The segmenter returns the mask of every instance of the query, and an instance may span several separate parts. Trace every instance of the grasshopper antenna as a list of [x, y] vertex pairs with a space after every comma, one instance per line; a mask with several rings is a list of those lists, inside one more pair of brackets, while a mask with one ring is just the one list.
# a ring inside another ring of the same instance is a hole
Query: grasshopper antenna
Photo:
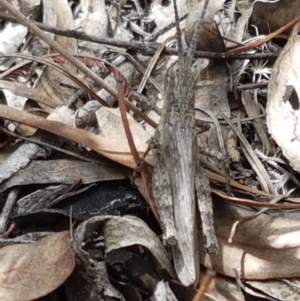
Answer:
[[[201, 14], [201, 15], [196, 25], [189, 48], [187, 57], [191, 59], [193, 58], [196, 50], [197, 44], [203, 23], [204, 17], [208, 6], [209, 0], [205, 0]], [[176, 12], [175, 13], [176, 15]]]
[[[192, 60], [194, 56], [196, 50], [197, 44], [203, 23], [204, 17], [208, 6], [209, 0], [203, 0], [205, 1], [203, 7], [201, 15], [196, 25], [188, 51], [187, 56], [188, 60]], [[180, 26], [180, 22], [178, 12], [177, 4], [176, 0], [173, 0], [174, 11], [175, 15], [175, 20], [177, 36], [178, 45], [179, 59], [182, 59], [184, 54], [182, 42], [182, 36]]]
[[175, 16], [176, 33], [177, 37], [178, 47], [179, 58], [182, 58], [184, 53], [183, 50], [182, 40], [182, 36], [180, 26], [180, 21], [178, 11], [177, 4], [176, 0], [173, 0], [173, 4]]

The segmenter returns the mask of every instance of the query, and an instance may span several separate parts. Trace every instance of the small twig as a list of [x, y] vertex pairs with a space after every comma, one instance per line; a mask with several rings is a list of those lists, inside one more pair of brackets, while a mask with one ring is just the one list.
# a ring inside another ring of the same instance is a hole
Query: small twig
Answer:
[[[111, 38], [100, 38], [75, 30], [65, 30], [32, 21], [33, 23], [44, 31], [54, 33], [58, 35], [75, 38], [80, 40], [89, 41], [95, 43], [114, 46], [127, 49], [132, 49], [137, 51], [145, 55], [149, 55], [150, 56], [154, 55], [156, 51], [160, 44], [158, 43], [150, 43], [149, 47], [145, 43], [141, 43], [130, 41], [130, 42], [118, 40]], [[233, 55], [227, 58], [231, 60], [262, 59], [274, 58], [278, 57], [279, 53], [270, 53], [243, 54]], [[224, 58], [224, 54], [219, 52], [196, 51], [194, 57], [196, 58], [200, 58], [217, 59]], [[6, 13], [0, 13], [0, 19], [7, 20], [14, 22], [19, 22], [18, 19]], [[178, 55], [178, 50], [171, 48], [165, 48], [163, 53], [169, 55]]]
[[216, 275], [215, 271], [209, 270], [207, 270], [206, 274], [201, 282], [199, 286], [199, 288], [197, 292], [192, 301], [203, 301], [205, 298], [205, 293], [207, 292], [212, 281], [215, 277]]
[[272, 39], [279, 35], [286, 30], [293, 26], [300, 21], [300, 16], [298, 16], [288, 23], [272, 33], [259, 40], [254, 42], [247, 45], [240, 46], [228, 51], [222, 54], [224, 58], [230, 58], [228, 57], [234, 56], [239, 53], [247, 51], [251, 49], [256, 48], [268, 42]]
[[[289, 201], [283, 204], [271, 203], [270, 202], [266, 203], [265, 200], [257, 201], [250, 199], [241, 198], [227, 195], [222, 191], [218, 189], [214, 188], [212, 188], [212, 192], [227, 201], [234, 204], [252, 207], [256, 208], [267, 208], [278, 211], [283, 210], [292, 210], [294, 209], [299, 210], [300, 208], [299, 200], [291, 198], [286, 198], [286, 201]], [[269, 194], [268, 198], [274, 198], [274, 196], [270, 195]], [[247, 192], [251, 193], [250, 189], [249, 188]], [[294, 203], [295, 201], [299, 201], [296, 203]], [[293, 203], [287, 203], [289, 202], [293, 202]]]
[[150, 75], [155, 66], [156, 62], [166, 46], [166, 44], [170, 42], [170, 41], [175, 38], [171, 37], [167, 39], [158, 47], [158, 48], [155, 54], [152, 58], [146, 69], [142, 79], [137, 90], [138, 93], [141, 93], [145, 86], [147, 79]]
[[235, 90], [242, 90], [240, 91], [244, 90], [259, 89], [266, 89], [268, 86], [268, 81], [262, 81], [262, 82], [246, 84], [241, 84], [235, 88], [237, 89]]
[[239, 268], [235, 268], [234, 271], [237, 287], [240, 293], [240, 297], [244, 299], [241, 301], [246, 301], [244, 295], [242, 291], [242, 289], [245, 289], [245, 287], [243, 283], [242, 284], [241, 275], [241, 267], [237, 267]]
[[[118, 90], [118, 102], [122, 120], [128, 143], [132, 155], [136, 164], [137, 165], [138, 165], [140, 161], [140, 157], [136, 147], [135, 144], [130, 128], [127, 116], [125, 100], [124, 99], [124, 86], [122, 85], [122, 81], [119, 80], [117, 76], [116, 77], [117, 84]], [[154, 202], [150, 196], [148, 189], [145, 171], [141, 169], [141, 174], [145, 190], [148, 196], [147, 199], [149, 206], [151, 209], [158, 222], [160, 220], [159, 219], [157, 211]]]
[[[265, 114], [258, 114], [260, 115], [250, 117], [246, 117], [239, 120], [236, 118], [235, 118], [231, 120], [233, 123], [237, 123], [239, 122], [244, 123], [265, 117]], [[215, 122], [211, 119], [208, 119], [203, 117], [199, 117], [196, 119], [204, 123], [213, 123]], [[228, 123], [221, 118], [218, 118], [218, 123], [221, 125], [228, 125]], [[194, 110], [198, 111], [202, 111], [201, 109], [197, 108]]]
[[[254, 214], [243, 218], [238, 221], [235, 222], [232, 227], [230, 233], [228, 240], [229, 243], [232, 243], [233, 239], [234, 236], [238, 227], [249, 221], [254, 219], [260, 215], [268, 210], [270, 208], [264, 207], [266, 208], [263, 208]], [[295, 189], [291, 189], [288, 194], [284, 195], [276, 196], [269, 202], [272, 204], [277, 203], [282, 200], [287, 198], [293, 193]]]

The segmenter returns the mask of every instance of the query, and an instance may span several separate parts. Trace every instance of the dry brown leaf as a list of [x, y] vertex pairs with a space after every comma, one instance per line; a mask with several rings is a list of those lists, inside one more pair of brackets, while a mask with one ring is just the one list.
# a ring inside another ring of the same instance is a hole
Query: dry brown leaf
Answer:
[[[105, 147], [115, 152], [111, 154], [109, 158], [120, 163], [127, 166], [131, 164], [128, 160], [132, 161], [132, 157], [125, 154], [130, 154], [130, 150], [127, 139], [125, 133], [124, 126], [121, 117], [119, 109], [112, 109], [104, 107], [101, 107], [96, 113], [98, 124], [100, 130], [99, 134], [99, 138], [105, 140]], [[140, 154], [140, 155], [146, 150], [148, 146], [147, 142], [151, 137], [133, 118], [128, 115], [128, 121], [130, 125], [130, 129], [135, 142], [136, 147]], [[150, 157], [153, 157], [149, 155], [147, 162], [151, 163]]]
[[[105, 1], [82, 1], [81, 6], [81, 12], [82, 14], [79, 21], [76, 25], [81, 28], [82, 32], [92, 35], [104, 38], [108, 36], [108, 19], [105, 5]], [[88, 41], [84, 41], [78, 40], [78, 49], [80, 53], [84, 53], [94, 55], [99, 55], [106, 50], [107, 47], [103, 45], [97, 43], [93, 43]]]
[[[13, 109], [3, 105], [0, 105], [0, 118], [8, 119], [36, 127], [70, 140], [83, 145], [105, 156], [110, 159], [129, 167], [135, 168], [136, 164], [129, 150], [128, 145], [125, 151], [120, 146], [123, 140], [125, 145], [128, 141], [121, 139], [126, 139], [125, 134], [120, 140], [115, 140], [112, 145], [108, 144], [111, 137], [103, 137], [101, 134], [101, 128], [99, 135], [96, 135], [84, 130], [72, 127], [59, 122], [47, 120], [37, 116]], [[140, 149], [141, 145], [146, 145], [145, 142], [136, 142], [138, 150], [143, 153], [147, 147]], [[151, 164], [153, 160], [153, 156], [147, 156], [147, 162]], [[141, 129], [136, 131], [144, 130], [132, 119], [136, 125]], [[116, 131], [116, 127], [111, 126], [112, 130]], [[122, 130], [124, 133], [124, 129], [122, 126]]]
[[[228, 74], [227, 67], [221, 62], [213, 62], [208, 64], [208, 60], [199, 59], [197, 63], [199, 68], [201, 71], [195, 86], [195, 108], [202, 111], [196, 111], [196, 119], [200, 118], [210, 119], [210, 116], [206, 114], [210, 113], [214, 116], [219, 117], [220, 115], [217, 110], [217, 106], [225, 115], [230, 116], [230, 110], [227, 91], [228, 89]], [[217, 125], [213, 124], [210, 129], [201, 135], [202, 142], [210, 148], [218, 152], [222, 152], [220, 145], [222, 135], [218, 135]], [[222, 132], [224, 137], [227, 136], [228, 128], [222, 126]], [[214, 162], [215, 165], [218, 165], [218, 162]], [[201, 112], [206, 112], [205, 114]]]
[[[36, 87], [40, 91], [42, 92], [54, 101], [58, 105], [65, 103], [74, 93], [73, 89], [61, 86], [64, 84], [72, 84], [69, 79], [59, 72], [50, 67], [46, 67]], [[55, 0], [47, 1], [48, 6], [48, 10], [44, 12], [48, 16], [45, 16], [45, 20], [44, 24], [52, 24], [58, 28], [63, 29], [73, 29], [74, 25], [72, 13], [71, 9], [67, 2], [68, 1]], [[56, 35], [54, 39], [59, 44], [69, 53], [76, 53], [76, 40], [68, 37]], [[64, 63], [63, 65], [65, 69], [74, 74], [76, 74], [76, 68], [71, 64]]]
[[294, 0], [292, 1], [288, 0], [283, 0], [279, 1], [256, 1], [253, 5], [253, 10], [251, 20], [258, 28], [259, 33], [267, 34], [276, 30], [283, 26], [295, 18], [300, 15], [300, 0]]
[[298, 219], [292, 219], [288, 217], [279, 217], [263, 214], [245, 223], [238, 227], [232, 243], [227, 243], [233, 223], [253, 214], [253, 211], [219, 201], [214, 203], [218, 210], [215, 210], [215, 228], [219, 243], [219, 252], [215, 255], [207, 255], [202, 249], [201, 259], [201, 263], [217, 272], [231, 277], [235, 277], [234, 269], [240, 267], [241, 269], [241, 277], [245, 279], [263, 279], [300, 277], [300, 272], [298, 267], [300, 262], [300, 227]]
[[299, 58], [300, 54], [300, 39], [295, 30], [294, 30], [291, 35], [288, 42], [285, 46], [278, 58], [273, 68], [269, 83], [268, 96], [268, 101], [266, 110], [267, 114], [266, 118], [269, 131], [274, 139], [281, 148], [285, 157], [289, 160], [291, 165], [295, 170], [300, 171], [300, 159], [299, 155], [300, 145], [300, 126], [299, 119], [300, 115], [299, 106], [299, 96], [300, 92], [299, 88], [300, 84], [300, 62]]
[[69, 243], [69, 236], [68, 232], [59, 232], [42, 239], [35, 243], [31, 244], [17, 244], [4, 247], [0, 249], [0, 257], [1, 261], [0, 268], [0, 300], [7, 301], [25, 301], [33, 300], [46, 295], [53, 291], [63, 283], [72, 272], [75, 266], [75, 262], [74, 255]]
[[56, 104], [43, 93], [36, 89], [32, 89], [24, 85], [17, 83], [12, 82], [5, 80], [0, 80], [0, 88], [9, 90], [16, 95], [24, 97], [29, 98], [34, 101], [42, 103], [52, 108], [56, 107]]

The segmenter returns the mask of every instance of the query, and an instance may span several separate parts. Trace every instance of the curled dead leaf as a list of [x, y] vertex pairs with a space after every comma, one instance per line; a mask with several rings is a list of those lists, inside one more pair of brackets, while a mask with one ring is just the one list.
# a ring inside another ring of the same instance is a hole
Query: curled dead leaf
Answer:
[[85, 240], [89, 238], [95, 231], [104, 233], [105, 245], [106, 254], [114, 250], [127, 247], [134, 245], [140, 245], [148, 249], [154, 256], [163, 269], [167, 271], [170, 275], [174, 276], [174, 271], [169, 259], [167, 251], [160, 240], [155, 233], [151, 231], [149, 227], [141, 219], [131, 216], [126, 216], [122, 217], [116, 216], [96, 216], [89, 219], [82, 223], [76, 230], [74, 241], [76, 245], [75, 249], [80, 249]]
[[300, 39], [295, 28], [288, 41], [278, 58], [273, 68], [269, 83], [268, 96], [268, 101], [266, 110], [267, 114], [266, 118], [269, 131], [274, 139], [281, 148], [285, 157], [289, 160], [291, 165], [295, 170], [300, 171], [300, 159], [299, 155], [300, 145], [300, 125], [299, 121], [300, 113], [299, 107], [300, 81], [300, 62], [299, 58], [300, 54]]

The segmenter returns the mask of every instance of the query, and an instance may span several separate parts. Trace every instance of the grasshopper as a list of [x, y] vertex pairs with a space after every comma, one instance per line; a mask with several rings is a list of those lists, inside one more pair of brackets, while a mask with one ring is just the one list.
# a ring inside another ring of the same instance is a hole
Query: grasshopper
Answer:
[[155, 138], [157, 147], [156, 160], [152, 178], [152, 191], [158, 210], [163, 230], [163, 237], [164, 243], [172, 248], [175, 267], [179, 280], [186, 286], [197, 283], [200, 271], [198, 229], [197, 208], [200, 212], [204, 239], [206, 250], [210, 253], [217, 252], [218, 244], [214, 232], [212, 202], [209, 182], [197, 159], [198, 148], [197, 143], [197, 132], [195, 128], [195, 111], [194, 86], [198, 74], [192, 67], [193, 57], [208, 1], [206, 0], [201, 17], [199, 21], [187, 54], [183, 54], [179, 25], [179, 19], [175, 0], [173, 0], [175, 13], [178, 40], [179, 58], [167, 71], [165, 86], [165, 101], [159, 125], [155, 134]]

